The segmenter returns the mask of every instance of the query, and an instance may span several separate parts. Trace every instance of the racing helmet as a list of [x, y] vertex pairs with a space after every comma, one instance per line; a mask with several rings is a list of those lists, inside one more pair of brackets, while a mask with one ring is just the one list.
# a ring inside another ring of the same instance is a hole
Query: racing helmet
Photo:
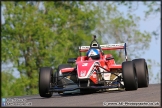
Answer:
[[95, 60], [100, 59], [100, 54], [98, 50], [93, 48], [89, 50], [86, 54], [86, 56], [90, 57]]

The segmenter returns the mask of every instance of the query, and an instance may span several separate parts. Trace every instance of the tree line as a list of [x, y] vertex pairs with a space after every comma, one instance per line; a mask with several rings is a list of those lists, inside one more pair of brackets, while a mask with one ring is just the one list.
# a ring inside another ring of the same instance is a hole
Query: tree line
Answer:
[[[12, 69], [6, 69], [1, 72], [2, 78], [1, 85], [2, 83], [2, 97], [13, 96], [27, 95], [34, 94], [38, 94], [38, 70], [40, 67], [47, 66], [57, 69], [57, 66], [60, 64], [66, 63], [68, 58], [72, 57], [76, 57], [79, 55], [78, 50], [78, 46], [83, 45], [89, 45], [91, 41], [94, 34], [97, 35], [97, 40], [99, 40], [100, 44], [115, 43], [120, 43], [124, 42], [128, 43], [128, 49], [130, 52], [129, 60], [134, 56], [138, 57], [138, 55], [134, 53], [135, 50], [144, 51], [148, 49], [152, 37], [150, 32], [141, 32], [137, 24], [140, 20], [139, 16], [134, 16], [129, 13], [127, 14], [128, 18], [125, 18], [117, 7], [122, 5], [123, 2], [119, 4], [112, 2], [106, 2], [74, 1], [51, 1], [47, 2], [33, 1], [3, 1], [1, 5], [2, 11], [4, 18], [5, 22], [1, 24], [1, 44], [2, 64], [12, 63], [13, 65]], [[118, 64], [124, 60], [124, 57], [120, 51], [108, 51], [113, 54]], [[13, 68], [17, 69], [21, 77], [17, 78], [13, 75]], [[135, 47], [132, 50], [131, 46]]]

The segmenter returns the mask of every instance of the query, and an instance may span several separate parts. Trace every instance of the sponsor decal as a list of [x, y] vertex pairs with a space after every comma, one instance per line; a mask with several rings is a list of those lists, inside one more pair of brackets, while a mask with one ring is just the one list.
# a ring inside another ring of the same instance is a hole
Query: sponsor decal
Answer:
[[83, 77], [86, 75], [86, 71], [85, 70], [80, 72], [80, 76]]
[[104, 77], [109, 77], [109, 74], [104, 74]]
[[92, 78], [96, 78], [96, 74], [91, 75], [94, 77]]
[[82, 46], [78, 48], [82, 49], [89, 49], [91, 47], [89, 46]]
[[101, 45], [100, 44], [101, 48], [112, 47], [120, 47], [124, 46], [124, 43], [119, 43], [121, 44], [109, 44], [105, 45]]

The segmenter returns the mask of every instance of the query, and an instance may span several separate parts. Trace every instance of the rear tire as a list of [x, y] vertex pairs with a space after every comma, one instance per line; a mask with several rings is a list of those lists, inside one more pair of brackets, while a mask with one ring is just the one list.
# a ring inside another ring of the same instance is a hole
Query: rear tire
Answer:
[[123, 74], [122, 72], [123, 77], [124, 85], [126, 91], [133, 90], [137, 90], [138, 88], [138, 81], [135, 68], [134, 65], [135, 64], [131, 61], [125, 61], [127, 62], [123, 62], [122, 65], [122, 70]]
[[148, 87], [149, 83], [149, 78], [147, 64], [145, 60], [146, 59], [133, 59], [135, 60], [131, 60], [134, 62], [136, 70], [138, 81], [138, 87], [140, 88], [144, 87]]
[[53, 76], [52, 68], [48, 67], [42, 67], [41, 69], [40, 67], [39, 76], [39, 94], [41, 97], [45, 97], [48, 98], [52, 96], [53, 92], [49, 92], [49, 90], [52, 84], [52, 80]]

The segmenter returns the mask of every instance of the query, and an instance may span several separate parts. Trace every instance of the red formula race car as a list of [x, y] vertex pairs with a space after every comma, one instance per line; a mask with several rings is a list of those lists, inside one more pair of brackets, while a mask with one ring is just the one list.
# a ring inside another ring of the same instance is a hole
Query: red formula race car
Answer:
[[[90, 46], [80, 46], [79, 48], [80, 56], [76, 58], [69, 58], [68, 60], [68, 64], [63, 64], [59, 65], [56, 72], [53, 72], [53, 69], [50, 67], [41, 67], [39, 71], [39, 93], [41, 97], [51, 97], [53, 93], [54, 92], [58, 92], [59, 94], [72, 91], [72, 92], [78, 90], [82, 93], [87, 93], [92, 92], [109, 90], [114, 88], [119, 89], [125, 89], [126, 91], [131, 90], [136, 90], [141, 87], [148, 87], [149, 82], [149, 78], [147, 64], [145, 60], [146, 59], [135, 59], [131, 61], [128, 61], [127, 58], [126, 43], [116, 44], [111, 44], [101, 45], [97, 42], [96, 37], [97, 36], [94, 36], [94, 40], [91, 42]], [[112, 55], [110, 54], [104, 54], [104, 50], [117, 50], [120, 49], [124, 49], [125, 55], [125, 61], [122, 62], [122, 64], [116, 64], [114, 59]], [[82, 53], [86, 53], [84, 57]], [[73, 63], [73, 68], [70, 63]]]

